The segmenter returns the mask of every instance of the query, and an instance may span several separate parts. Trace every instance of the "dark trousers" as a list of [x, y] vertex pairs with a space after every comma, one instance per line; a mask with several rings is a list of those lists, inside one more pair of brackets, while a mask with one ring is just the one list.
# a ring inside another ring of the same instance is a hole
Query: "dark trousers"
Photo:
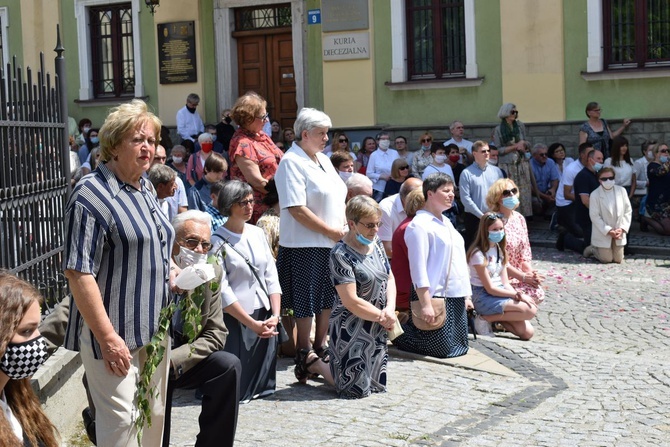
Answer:
[[195, 447], [218, 447], [233, 446], [234, 442], [238, 415], [239, 402], [241, 366], [239, 359], [232, 354], [222, 351], [216, 351], [203, 360], [176, 380], [169, 380], [165, 413], [165, 422], [163, 442], [163, 447], [169, 447], [170, 438], [172, 398], [175, 389], [194, 389], [198, 388], [203, 392], [202, 409], [199, 418], [200, 431], [195, 442]]
[[475, 239], [479, 226], [480, 218], [468, 212], [463, 213], [464, 218], [465, 234], [465, 246], [466, 252], [470, 246]]
[[572, 204], [565, 206], [556, 206], [557, 220], [558, 224], [562, 226], [568, 233], [577, 238], [581, 238], [584, 237], [583, 231], [581, 227], [576, 223], [575, 218], [575, 209], [574, 204], [570, 203]]

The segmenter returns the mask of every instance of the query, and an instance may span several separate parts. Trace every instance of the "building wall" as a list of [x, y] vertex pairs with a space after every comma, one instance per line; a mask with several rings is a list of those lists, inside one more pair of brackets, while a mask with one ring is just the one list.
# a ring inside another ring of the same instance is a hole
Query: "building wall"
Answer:
[[[22, 17], [21, 4], [21, 0], [5, 0], [0, 2], [0, 6], [7, 8], [7, 21], [9, 26], [7, 29], [3, 24], [3, 29], [2, 31], [7, 33], [7, 40], [9, 60], [5, 62], [11, 62], [13, 57], [16, 56], [17, 64], [22, 67], [24, 66], [23, 47], [23, 36], [21, 23]], [[2, 67], [3, 71], [6, 67]]]
[[[315, 108], [320, 110], [324, 110], [324, 88], [322, 55], [321, 24], [316, 25], [306, 25], [306, 50], [305, 57], [307, 60], [306, 81], [306, 91], [305, 106]], [[307, 0], [306, 4], [305, 15], [308, 10], [319, 9], [321, 4], [320, 0]]]

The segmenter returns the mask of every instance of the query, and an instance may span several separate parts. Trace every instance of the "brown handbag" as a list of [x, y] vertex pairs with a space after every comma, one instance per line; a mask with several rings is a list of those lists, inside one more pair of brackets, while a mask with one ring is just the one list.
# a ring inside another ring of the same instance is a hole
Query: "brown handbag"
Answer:
[[[431, 303], [435, 316], [435, 321], [431, 324], [422, 319], [421, 308], [421, 304], [419, 300], [413, 301], [410, 304], [412, 316], [412, 322], [417, 329], [425, 331], [432, 331], [440, 329], [445, 325], [446, 319], [446, 298], [439, 297], [437, 298], [431, 298]], [[450, 275], [453, 252], [453, 245], [450, 252], [448, 272], [446, 278], [445, 285], [448, 284], [448, 280]]]

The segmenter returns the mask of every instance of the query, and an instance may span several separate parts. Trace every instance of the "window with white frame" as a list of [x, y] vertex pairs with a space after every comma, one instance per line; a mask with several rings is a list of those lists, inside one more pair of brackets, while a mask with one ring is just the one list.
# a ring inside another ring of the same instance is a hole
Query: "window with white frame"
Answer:
[[142, 82], [139, 31], [140, 0], [134, 0], [123, 2], [115, 2], [107, 0], [75, 0], [75, 12], [77, 20], [80, 83], [79, 100], [107, 100], [124, 97], [142, 97], [144, 93]]
[[[392, 28], [392, 59], [391, 88], [393, 83], [406, 83], [414, 81], [440, 81], [435, 87], [448, 87], [441, 81], [450, 80], [475, 81], [479, 84], [476, 54], [474, 0], [390, 0]], [[453, 84], [454, 87], [466, 84]]]

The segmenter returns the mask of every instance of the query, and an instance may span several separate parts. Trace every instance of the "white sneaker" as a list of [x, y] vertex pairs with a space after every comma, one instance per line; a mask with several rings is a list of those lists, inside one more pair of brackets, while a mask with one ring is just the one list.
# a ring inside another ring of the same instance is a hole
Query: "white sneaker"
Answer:
[[474, 327], [476, 332], [478, 336], [494, 337], [495, 335], [491, 327], [491, 323], [482, 318], [479, 314], [474, 321]]

